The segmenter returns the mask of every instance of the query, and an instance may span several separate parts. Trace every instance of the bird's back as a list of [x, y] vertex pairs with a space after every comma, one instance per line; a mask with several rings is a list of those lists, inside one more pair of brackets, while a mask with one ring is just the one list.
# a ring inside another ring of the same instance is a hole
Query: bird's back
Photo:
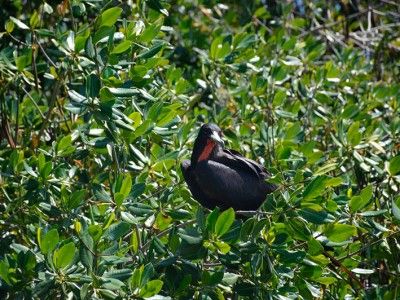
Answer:
[[264, 201], [269, 190], [269, 186], [265, 181], [265, 176], [256, 177], [246, 169], [237, 168], [211, 160], [202, 161], [197, 164], [194, 170], [195, 177], [200, 189], [211, 199], [217, 199], [227, 207], [232, 207], [236, 210], [256, 210], [262, 203]]

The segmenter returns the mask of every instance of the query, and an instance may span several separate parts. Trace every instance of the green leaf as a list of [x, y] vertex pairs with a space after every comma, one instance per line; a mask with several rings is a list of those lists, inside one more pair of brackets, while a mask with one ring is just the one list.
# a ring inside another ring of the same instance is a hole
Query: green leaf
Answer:
[[219, 38], [214, 39], [212, 43], [211, 42], [210, 52], [210, 56], [212, 59], [216, 59], [218, 50], [218, 47], [220, 47], [222, 41], [222, 37], [217, 37]]
[[308, 241], [311, 235], [311, 231], [310, 230], [307, 226], [306, 222], [305, 222], [299, 218], [290, 218], [292, 219], [288, 219], [286, 223], [286, 227], [291, 236], [295, 239], [301, 240], [304, 241]]
[[21, 29], [25, 30], [29, 30], [30, 29], [26, 24], [14, 17], [10, 16], [10, 18], [15, 24], [16, 25]]
[[110, 240], [115, 241], [122, 237], [123, 236], [130, 230], [130, 224], [126, 222], [120, 222], [113, 224], [108, 228], [104, 234], [104, 237]]
[[360, 132], [359, 131], [360, 124], [357, 120], [357, 122], [354, 122], [349, 128], [347, 134], [347, 138], [349, 142], [352, 146], [355, 146], [359, 144], [361, 140], [362, 137]]
[[325, 191], [326, 186], [327, 178], [323, 176], [318, 176], [308, 184], [303, 193], [303, 199], [304, 201], [308, 201], [313, 199], [323, 194]]
[[123, 41], [113, 48], [112, 54], [119, 54], [124, 52], [130, 48], [133, 42], [127, 40]]
[[137, 56], [137, 58], [142, 59], [148, 59], [154, 56], [164, 47], [164, 43], [157, 43], [149, 49], [142, 52]]
[[9, 20], [6, 23], [5, 28], [7, 32], [8, 33], [12, 33], [12, 32], [14, 29], [15, 23], [13, 21]]
[[215, 226], [217, 219], [219, 215], [219, 208], [217, 207], [209, 214], [208, 215], [206, 219], [206, 227], [208, 231], [214, 232], [215, 230]]
[[339, 186], [343, 184], [343, 179], [339, 177], [332, 177], [334, 178], [330, 178], [325, 181], [326, 187], [334, 187]]
[[113, 278], [108, 278], [110, 277], [104, 278], [103, 276], [104, 281], [105, 281], [102, 285], [102, 286], [104, 289], [117, 291], [122, 289], [125, 285], [123, 282], [117, 279]]
[[80, 258], [83, 265], [89, 269], [90, 270], [92, 270], [94, 259], [93, 251], [94, 249], [94, 243], [93, 239], [88, 232], [86, 230], [80, 235], [81, 241], [83, 244], [79, 249]]
[[185, 230], [181, 229], [178, 231], [178, 235], [181, 239], [189, 244], [199, 244], [201, 243], [203, 239], [201, 235], [196, 231], [194, 230], [187, 229]]
[[304, 280], [304, 283], [305, 281], [307, 287], [311, 294], [314, 298], [320, 298], [321, 296], [321, 292], [320, 288], [313, 285], [308, 282], [309, 281]]
[[357, 274], [368, 275], [372, 274], [376, 271], [372, 269], [371, 269], [353, 268], [355, 269], [352, 269], [352, 272]]
[[48, 162], [46, 162], [43, 167], [40, 171], [40, 174], [43, 179], [47, 179], [50, 174], [52, 170], [52, 162], [50, 161]]
[[139, 237], [136, 230], [133, 230], [131, 235], [131, 239], [130, 243], [132, 251], [133, 254], [137, 253], [137, 252], [139, 248], [139, 244], [140, 242]]
[[217, 241], [216, 240], [215, 245], [220, 253], [223, 254], [227, 254], [230, 250], [231, 249], [229, 245], [229, 244], [226, 243], [222, 241]]
[[389, 173], [393, 176], [398, 175], [396, 174], [400, 173], [400, 155], [397, 156], [392, 158], [389, 163]]
[[318, 176], [319, 175], [323, 175], [327, 173], [337, 169], [338, 164], [336, 163], [328, 163], [319, 168], [315, 171], [314, 175]]
[[328, 239], [332, 241], [333, 242], [342, 242], [347, 240], [353, 236], [356, 235], [357, 231], [355, 227], [351, 225], [345, 224], [333, 224], [327, 226], [324, 232]]
[[40, 248], [43, 254], [46, 254], [53, 251], [58, 243], [59, 241], [59, 235], [57, 229], [54, 228], [47, 232], [40, 241]]
[[217, 60], [223, 58], [229, 54], [230, 52], [230, 44], [227, 42], [225, 42], [223, 37], [221, 36], [220, 36], [213, 40], [213, 41], [210, 48], [210, 57], [215, 60]]
[[235, 219], [235, 213], [232, 207], [223, 212], [219, 215], [215, 225], [215, 232], [217, 236], [221, 236], [229, 230]]
[[99, 26], [97, 27], [108, 26], [106, 27], [112, 26], [116, 23], [122, 12], [123, 11], [122, 8], [118, 7], [114, 7], [104, 11], [100, 16]]
[[141, 281], [142, 275], [144, 268], [144, 267], [142, 264], [140, 267], [136, 267], [134, 270], [129, 282], [130, 286], [131, 289], [134, 290], [139, 287], [141, 286]]
[[149, 263], [144, 266], [143, 271], [141, 275], [141, 277], [140, 286], [144, 286], [144, 284], [148, 282], [153, 275], [154, 275], [155, 271], [153, 266], [152, 263]]
[[140, 91], [138, 89], [134, 88], [108, 88], [111, 94], [117, 97], [130, 97], [135, 95], [140, 94]]
[[95, 51], [92, 38], [90, 35], [86, 41], [85, 46], [85, 52], [88, 57], [93, 58], [94, 58], [96, 54]]
[[153, 280], [146, 283], [143, 288], [140, 289], [139, 296], [144, 298], [148, 298], [153, 296], [157, 294], [161, 291], [163, 285], [163, 281], [159, 280]]
[[302, 66], [303, 64], [301, 60], [299, 58], [291, 56], [287, 56], [284, 61], [282, 58], [281, 61], [284, 65], [289, 66]]
[[324, 285], [329, 285], [334, 283], [338, 281], [337, 280], [335, 277], [320, 277], [318, 278], [314, 278], [313, 280]]
[[76, 248], [73, 242], [64, 245], [59, 249], [58, 249], [54, 252], [53, 261], [56, 268], [61, 269], [66, 267], [71, 264], [72, 261], [75, 255], [76, 249]]
[[[399, 202], [398, 200], [396, 204], [396, 202], [394, 199], [392, 202], [392, 211], [393, 215], [396, 219], [400, 221], [400, 209], [398, 205], [397, 204]], [[396, 199], [399, 200], [400, 198]]]
[[101, 83], [100, 79], [95, 73], [91, 73], [86, 79], [86, 86], [87, 96], [94, 98], [99, 96], [99, 92], [101, 87]]
[[63, 137], [62, 137], [60, 141], [57, 144], [56, 150], [57, 148], [57, 154], [60, 156], [65, 156], [70, 154], [74, 152], [75, 151], [75, 147], [72, 146], [72, 139], [71, 135], [67, 135]]
[[116, 203], [117, 207], [120, 207], [122, 205], [123, 201], [126, 197], [120, 192], [118, 192], [114, 194], [114, 202]]
[[120, 119], [116, 119], [115, 121], [115, 125], [120, 128], [130, 131], [134, 131], [135, 129], [129, 124], [128, 124], [122, 120]]
[[68, 203], [68, 208], [71, 209], [77, 208], [82, 203], [86, 193], [86, 190], [85, 190], [81, 189], [83, 190], [78, 190], [73, 192], [69, 198]]
[[9, 276], [9, 266], [7, 262], [5, 261], [0, 261], [0, 278], [4, 280], [8, 285], [11, 285], [11, 282]]
[[151, 41], [156, 37], [159, 32], [161, 28], [161, 25], [159, 24], [152, 24], [145, 28], [145, 29], [141, 34], [139, 37], [139, 41], [145, 43], [147, 43]]
[[234, 273], [224, 272], [223, 278], [222, 281], [223, 284], [229, 286], [233, 286], [237, 281], [240, 277], [240, 275]]
[[330, 222], [332, 222], [332, 221], [329, 217], [327, 212], [323, 211], [317, 211], [313, 209], [307, 208], [303, 208], [299, 213], [299, 215], [303, 217], [306, 220], [312, 223], [317, 224], [322, 224]]
[[354, 196], [350, 199], [349, 208], [350, 206], [350, 211], [354, 213], [355, 212], [360, 210], [366, 206], [370, 201], [370, 200], [372, 197], [372, 193], [373, 193], [371, 184], [370, 186], [369, 184], [367, 187], [362, 190], [359, 196]]
[[40, 17], [37, 11], [35, 9], [30, 18], [30, 25], [33, 30], [35, 28], [39, 25], [40, 21]]
[[322, 253], [324, 249], [320, 242], [313, 238], [311, 238], [308, 242], [308, 252], [311, 256], [315, 256], [320, 254]]
[[39, 176], [33, 171], [32, 167], [29, 166], [25, 160], [24, 159], [23, 163], [25, 171], [30, 175], [34, 177], [35, 177]]
[[122, 193], [125, 198], [130, 194], [132, 186], [132, 180], [130, 174], [126, 174], [122, 182], [122, 184], [119, 192]]

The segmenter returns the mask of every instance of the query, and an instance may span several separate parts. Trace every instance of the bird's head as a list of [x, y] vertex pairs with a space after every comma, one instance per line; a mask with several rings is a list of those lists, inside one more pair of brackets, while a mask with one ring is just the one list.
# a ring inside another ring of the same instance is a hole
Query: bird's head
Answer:
[[216, 125], [212, 123], [208, 123], [202, 125], [199, 132], [195, 142], [191, 159], [193, 164], [197, 163], [198, 161], [210, 159], [218, 150], [224, 147], [224, 142], [222, 138], [223, 135], [221, 129]]
[[201, 126], [197, 139], [201, 139], [205, 141], [210, 140], [211, 140], [223, 147], [224, 146], [224, 142], [222, 138], [223, 134], [220, 128], [215, 124], [211, 123], [208, 123]]

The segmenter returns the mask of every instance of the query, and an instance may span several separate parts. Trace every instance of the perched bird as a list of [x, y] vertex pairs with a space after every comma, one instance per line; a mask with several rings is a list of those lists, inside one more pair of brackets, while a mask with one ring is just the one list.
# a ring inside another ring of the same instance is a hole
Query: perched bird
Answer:
[[274, 184], [265, 182], [269, 175], [264, 167], [256, 162], [246, 158], [236, 151], [225, 149], [221, 130], [217, 125], [209, 123], [202, 126], [195, 141], [193, 151], [191, 156], [191, 160], [184, 160], [181, 165], [181, 169], [185, 180], [193, 196], [199, 203], [211, 210], [217, 206], [222, 209], [226, 209], [231, 207], [235, 210], [257, 210], [266, 198], [266, 195], [274, 191], [278, 187]]

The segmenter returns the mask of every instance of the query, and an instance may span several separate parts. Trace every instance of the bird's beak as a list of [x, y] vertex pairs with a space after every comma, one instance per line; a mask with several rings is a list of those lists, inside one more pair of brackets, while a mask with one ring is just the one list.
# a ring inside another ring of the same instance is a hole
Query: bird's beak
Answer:
[[217, 132], [213, 131], [212, 135], [210, 137], [212, 140], [219, 144], [220, 144], [223, 148], [225, 143], [224, 142]]

